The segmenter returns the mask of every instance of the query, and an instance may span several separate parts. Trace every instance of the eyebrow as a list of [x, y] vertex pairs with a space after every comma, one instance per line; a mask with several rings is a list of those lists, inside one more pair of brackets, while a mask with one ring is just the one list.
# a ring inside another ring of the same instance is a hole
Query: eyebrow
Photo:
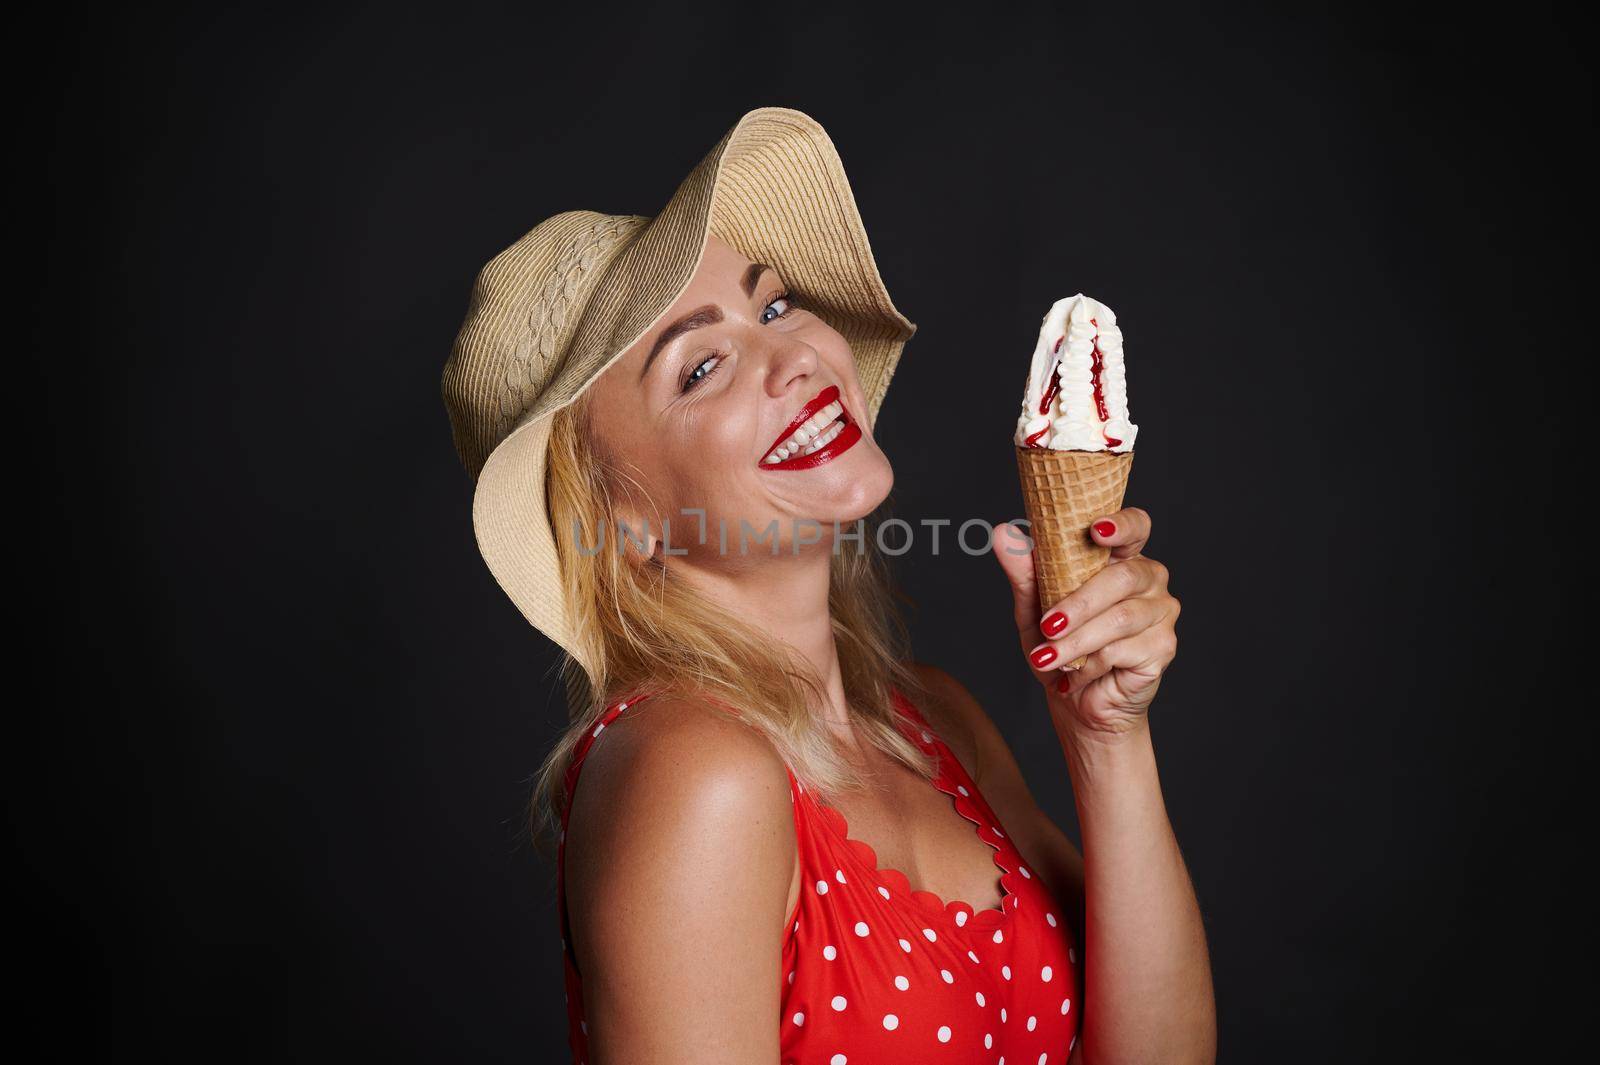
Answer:
[[[642, 383], [658, 354], [681, 335], [704, 326], [715, 324], [723, 320], [721, 310], [714, 305], [704, 305], [672, 323], [658, 337], [644, 363], [639, 378]], [[764, 272], [774, 269], [763, 263], [752, 263], [743, 273], [740, 284], [747, 298], [753, 295], [755, 286]]]
[[747, 298], [753, 295], [754, 288], [762, 273], [773, 268], [765, 264], [757, 262], [750, 265], [745, 272], [741, 280], [741, 287]]

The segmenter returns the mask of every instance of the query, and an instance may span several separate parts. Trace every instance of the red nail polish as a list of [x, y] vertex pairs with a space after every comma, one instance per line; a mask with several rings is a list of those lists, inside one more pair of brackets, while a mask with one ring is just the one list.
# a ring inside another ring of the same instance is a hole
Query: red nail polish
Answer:
[[1065, 695], [1070, 694], [1070, 688], [1073, 671], [1064, 671], [1056, 683], [1056, 689], [1058, 693]]
[[1094, 532], [1102, 538], [1108, 538], [1116, 533], [1116, 528], [1115, 523], [1108, 521], [1102, 521], [1094, 524]]
[[1043, 669], [1056, 659], [1057, 655], [1056, 649], [1047, 645], [1031, 652], [1030, 659], [1035, 668]]
[[1054, 637], [1066, 628], [1068, 624], [1068, 616], [1059, 611], [1052, 611], [1041, 621], [1041, 631], [1048, 637]]

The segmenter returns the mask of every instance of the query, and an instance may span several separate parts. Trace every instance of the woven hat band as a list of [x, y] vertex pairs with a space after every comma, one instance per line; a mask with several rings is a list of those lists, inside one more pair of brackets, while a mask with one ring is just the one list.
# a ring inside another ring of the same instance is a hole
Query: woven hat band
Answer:
[[571, 210], [548, 219], [486, 264], [474, 284], [467, 314], [446, 367], [443, 385], [457, 450], [470, 475], [476, 478], [488, 454], [542, 400], [553, 400], [548, 388], [564, 359], [585, 305], [610, 264], [649, 220], [643, 217]]

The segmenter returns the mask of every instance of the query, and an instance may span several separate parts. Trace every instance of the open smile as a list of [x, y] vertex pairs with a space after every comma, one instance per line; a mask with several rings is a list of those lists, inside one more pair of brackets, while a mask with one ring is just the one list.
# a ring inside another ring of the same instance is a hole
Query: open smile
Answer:
[[804, 406], [762, 457], [759, 464], [765, 470], [799, 470], [812, 468], [832, 460], [846, 451], [861, 439], [862, 432], [849, 412], [844, 409], [837, 385], [829, 385]]

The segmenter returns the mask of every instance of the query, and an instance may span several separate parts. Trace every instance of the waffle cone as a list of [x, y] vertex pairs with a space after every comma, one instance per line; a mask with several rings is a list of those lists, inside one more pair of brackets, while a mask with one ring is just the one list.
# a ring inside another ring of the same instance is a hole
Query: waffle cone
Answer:
[[[1132, 465], [1133, 452], [1079, 451], [1016, 447], [1022, 495], [1033, 538], [1036, 587], [1041, 611], [1047, 611], [1107, 565], [1111, 551], [1093, 542], [1088, 531], [1092, 520], [1120, 510]], [[1070, 664], [1073, 669], [1083, 666], [1083, 657]]]

